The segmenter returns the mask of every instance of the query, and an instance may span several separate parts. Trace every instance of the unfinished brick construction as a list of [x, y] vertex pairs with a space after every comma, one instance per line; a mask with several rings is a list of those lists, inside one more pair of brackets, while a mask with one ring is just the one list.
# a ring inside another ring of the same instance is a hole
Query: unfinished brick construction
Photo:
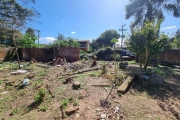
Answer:
[[60, 47], [62, 48], [55, 49], [39, 48], [23, 48], [18, 50], [19, 54], [21, 60], [29, 61], [33, 58], [37, 60], [38, 61], [42, 62], [46, 62], [50, 61], [55, 58], [64, 58], [68, 61], [71, 62], [79, 60], [79, 48], [77, 47]]

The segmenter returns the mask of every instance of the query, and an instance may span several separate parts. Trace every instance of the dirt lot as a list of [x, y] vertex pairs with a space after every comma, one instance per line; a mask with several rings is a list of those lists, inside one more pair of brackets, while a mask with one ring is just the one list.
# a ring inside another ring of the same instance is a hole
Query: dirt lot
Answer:
[[[82, 72], [72, 75], [63, 75], [68, 73], [71, 74], [76, 71], [73, 69], [67, 69], [65, 72], [64, 66], [54, 67], [45, 64], [39, 63], [29, 64], [24, 62], [25, 68], [22, 68], [28, 71], [28, 73], [16, 75], [8, 74], [17, 69], [17, 63], [11, 63], [7, 62], [7, 63], [0, 64], [0, 119], [7, 120], [62, 120], [62, 111], [61, 106], [63, 106], [63, 112], [67, 111], [72, 108], [76, 110], [76, 112], [69, 116], [65, 115], [65, 119], [70, 120], [100, 120], [100, 116], [106, 115], [106, 118], [110, 120], [116, 119], [123, 120], [176, 120], [180, 119], [180, 80], [179, 69], [174, 69], [162, 66], [158, 68], [158, 72], [165, 78], [165, 81], [161, 87], [154, 87], [152, 86], [144, 87], [136, 81], [125, 94], [118, 94], [117, 91], [118, 86], [115, 87], [108, 99], [108, 102], [104, 103], [112, 87], [114, 72], [114, 67], [111, 61], [107, 68], [107, 73], [103, 75], [101, 69], [80, 73]], [[118, 75], [120, 79], [119, 85], [128, 75], [126, 72], [140, 71], [137, 65], [133, 63], [125, 70], [118, 70]], [[79, 61], [72, 64], [77, 66], [84, 65], [81, 70], [89, 69], [93, 61]], [[37, 102], [36, 99], [38, 92], [41, 88], [45, 88], [45, 96], [42, 102]], [[23, 80], [29, 76], [32, 76], [27, 87], [22, 87]], [[72, 87], [73, 81], [78, 81], [80, 84], [80, 88], [75, 91]], [[66, 84], [62, 83], [69, 77], [72, 77], [72, 81]], [[105, 62], [98, 61], [99, 68]], [[109, 85], [108, 87], [96, 86], [91, 85]], [[48, 89], [49, 89], [54, 97], [49, 94]], [[49, 86], [47, 90], [46, 86]]]

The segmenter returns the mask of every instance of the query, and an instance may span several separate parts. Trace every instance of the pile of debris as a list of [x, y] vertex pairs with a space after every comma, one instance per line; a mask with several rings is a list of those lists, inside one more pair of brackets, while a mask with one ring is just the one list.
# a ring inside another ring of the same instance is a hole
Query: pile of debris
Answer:
[[98, 120], [119, 120], [126, 119], [126, 118], [122, 110], [120, 108], [122, 107], [116, 106], [115, 107], [105, 108], [103, 109], [97, 108], [96, 111], [97, 116], [99, 117]]

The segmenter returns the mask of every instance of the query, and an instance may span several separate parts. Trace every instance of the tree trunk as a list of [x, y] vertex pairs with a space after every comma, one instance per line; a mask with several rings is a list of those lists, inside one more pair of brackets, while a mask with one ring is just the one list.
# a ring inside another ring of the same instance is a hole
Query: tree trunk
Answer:
[[146, 49], [145, 60], [144, 69], [147, 69], [148, 63], [149, 50], [149, 48], [147, 44]]
[[139, 57], [139, 65], [142, 70], [142, 62], [141, 57], [142, 56], [138, 55]]
[[21, 65], [20, 61], [17, 49], [19, 48], [17, 47], [15, 38], [13, 28], [12, 30], [12, 38], [14, 43], [15, 51], [17, 57], [19, 69], [20, 69], [20, 63]]
[[115, 65], [114, 63], [115, 67], [115, 73], [114, 80], [114, 84], [116, 84], [116, 78], [117, 74], [116, 67], [116, 57], [115, 48], [115, 44], [114, 47], [114, 59]]

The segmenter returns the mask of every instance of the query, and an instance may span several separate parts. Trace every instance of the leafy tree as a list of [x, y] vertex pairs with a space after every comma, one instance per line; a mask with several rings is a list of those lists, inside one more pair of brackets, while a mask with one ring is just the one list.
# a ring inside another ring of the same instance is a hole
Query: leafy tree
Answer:
[[22, 40], [19, 40], [17, 44], [19, 47], [28, 48], [32, 48], [36, 46], [35, 42], [36, 38], [36, 36], [33, 37], [29, 34], [25, 34]]
[[180, 38], [180, 30], [179, 28], [176, 32], [175, 37], [176, 37]]
[[[57, 40], [54, 41], [54, 43], [49, 45], [49, 47], [59, 48], [60, 47], [78, 47], [81, 45], [79, 43], [72, 38], [70, 37], [64, 37], [64, 35], [63, 34], [59, 34], [58, 32], [58, 35]], [[62, 39], [60, 36], [63, 36], [63, 37]]]
[[101, 47], [99, 48], [109, 46], [113, 46], [113, 43], [110, 41], [114, 38], [118, 39], [120, 36], [119, 32], [118, 34], [116, 30], [107, 30], [101, 34], [96, 40], [95, 42], [97, 45], [95, 46]]
[[97, 44], [96, 40], [92, 40], [91, 44], [90, 42], [90, 47], [92, 48], [92, 52], [94, 52], [98, 50], [98, 42]]
[[29, 28], [26, 30], [26, 34], [30, 34], [32, 36], [30, 37], [35, 37], [36, 35], [35, 34], [35, 30], [31, 28]]
[[143, 26], [142, 25], [147, 21], [145, 20], [150, 20], [150, 21], [154, 19], [158, 20], [163, 19], [164, 19], [164, 15], [163, 10], [164, 10], [173, 14], [174, 17], [180, 17], [180, 1], [178, 0], [128, 0], [131, 2], [127, 5], [126, 6], [126, 19], [130, 19], [128, 18], [133, 17], [135, 18], [135, 20], [132, 24], [132, 28], [133, 27], [137, 25]]
[[[0, 28], [0, 44], [2, 44], [8, 46], [14, 46], [14, 43], [12, 37], [12, 29], [2, 28]], [[16, 30], [14, 30], [14, 34], [17, 35], [15, 37], [17, 41], [22, 39], [23, 38], [23, 34], [20, 32]]]
[[144, 64], [144, 69], [146, 69], [149, 63], [149, 61], [152, 55], [159, 52], [166, 50], [171, 48], [171, 43], [170, 45], [169, 37], [167, 35], [163, 34], [160, 34], [157, 38], [157, 32], [162, 21], [159, 20], [158, 22], [152, 21], [147, 21], [142, 28], [139, 27], [135, 28], [134, 28], [130, 31], [132, 32], [130, 38], [127, 42], [127, 45], [130, 51], [135, 52], [138, 56], [139, 54], [139, 60], [140, 66], [142, 69], [142, 61]]

